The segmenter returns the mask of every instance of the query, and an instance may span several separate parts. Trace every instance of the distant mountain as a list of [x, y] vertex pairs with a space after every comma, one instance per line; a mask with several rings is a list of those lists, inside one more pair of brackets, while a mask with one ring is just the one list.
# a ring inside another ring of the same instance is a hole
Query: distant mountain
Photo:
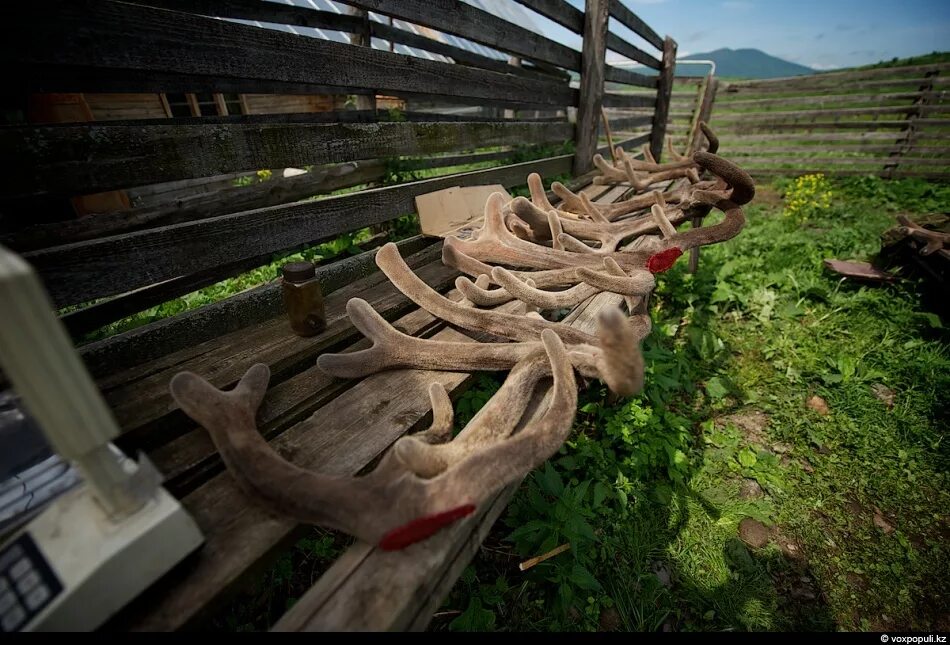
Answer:
[[[683, 57], [679, 60], [701, 59], [712, 60], [716, 63], [716, 76], [723, 77], [762, 79], [812, 74], [816, 71], [808, 67], [787, 61], [770, 55], [757, 49], [734, 49], [724, 48], [706, 53], [698, 53]], [[698, 66], [692, 65], [681, 65], [677, 73], [684, 73], [695, 74]]]

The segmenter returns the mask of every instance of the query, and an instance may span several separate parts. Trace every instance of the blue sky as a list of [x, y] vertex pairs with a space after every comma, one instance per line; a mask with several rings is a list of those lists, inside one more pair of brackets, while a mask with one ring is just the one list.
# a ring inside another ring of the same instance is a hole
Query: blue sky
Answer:
[[[680, 55], [704, 52], [720, 48], [756, 48], [781, 58], [819, 69], [827, 69], [865, 64], [895, 57], [904, 57], [950, 49], [950, 0], [925, 1], [919, 0], [806, 0], [791, 2], [772, 0], [621, 0], [661, 35], [669, 34], [678, 42]], [[579, 37], [540, 17], [538, 27], [566, 45], [579, 48]], [[612, 20], [611, 29], [637, 45], [643, 42]], [[584, 0], [569, 0], [573, 5], [583, 9]]]

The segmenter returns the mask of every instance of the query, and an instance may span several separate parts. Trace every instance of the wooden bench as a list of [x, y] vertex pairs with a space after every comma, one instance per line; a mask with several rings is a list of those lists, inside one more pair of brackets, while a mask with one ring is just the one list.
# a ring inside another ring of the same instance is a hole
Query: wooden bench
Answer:
[[[41, 3], [20, 9], [0, 27], [1, 55], [23, 97], [48, 92], [210, 92], [356, 95], [371, 103], [377, 94], [405, 98], [411, 108], [396, 121], [377, 111], [16, 125], [0, 128], [0, 150], [8, 170], [0, 179], [4, 227], [0, 235], [36, 267], [76, 339], [91, 329], [268, 262], [273, 257], [414, 212], [414, 196], [451, 186], [494, 184], [521, 186], [529, 173], [577, 176], [572, 187], [603, 203], [621, 199], [627, 190], [591, 184], [590, 158], [597, 149], [601, 106], [654, 108], [648, 129], [619, 143], [628, 150], [647, 143], [660, 158], [670, 99], [676, 44], [660, 37], [617, 0], [588, 0], [586, 14], [561, 1], [519, 2], [583, 37], [582, 53], [470, 5], [451, 1], [347, 0], [359, 11], [346, 15], [257, 0], [145, 0], [134, 3]], [[252, 363], [267, 363], [273, 374], [258, 425], [277, 451], [298, 465], [336, 474], [358, 474], [400, 436], [424, 425], [430, 412], [426, 388], [436, 380], [458, 394], [471, 378], [469, 374], [399, 370], [352, 381], [329, 378], [314, 366], [319, 353], [368, 347], [345, 315], [346, 300], [359, 295], [406, 334], [456, 340], [468, 337], [413, 305], [377, 271], [370, 251], [318, 268], [326, 294], [327, 329], [311, 339], [291, 335], [281, 309], [279, 284], [272, 282], [216, 303], [79, 347], [123, 431], [119, 444], [126, 452], [146, 451], [207, 536], [203, 549], [130, 605], [109, 627], [167, 631], [199, 624], [251, 573], [258, 571], [301, 535], [302, 526], [270, 514], [236, 489], [207, 434], [174, 406], [167, 388], [171, 376], [184, 369], [198, 373], [220, 388], [230, 387]], [[459, 163], [505, 157], [477, 149], [501, 145], [514, 158], [517, 146], [559, 143], [574, 140], [576, 153], [251, 210], [218, 202], [209, 208], [91, 215], [81, 220], [38, 221], [27, 214], [80, 195], [259, 169], [413, 156], [417, 167], [446, 167], [446, 153]], [[515, 490], [510, 488], [479, 512], [405, 551], [385, 553], [363, 543], [351, 547], [275, 627], [282, 629], [424, 629]], [[441, 241], [414, 236], [398, 243], [409, 264], [429, 285], [455, 299], [455, 271], [441, 263]], [[234, 22], [207, 16], [324, 29], [391, 41], [456, 61], [430, 60]], [[368, 18], [369, 11], [451, 34], [518, 58], [518, 65]], [[451, 118], [412, 112], [412, 101], [508, 109], [508, 117]], [[599, 310], [620, 298], [603, 293], [580, 305], [565, 320], [589, 330]], [[608, 14], [661, 51], [658, 58], [608, 31]], [[604, 64], [606, 48], [658, 70], [655, 77]], [[644, 89], [628, 93], [605, 93], [605, 80]], [[571, 88], [567, 72], [581, 72], [579, 89]], [[569, 107], [577, 107], [576, 126], [565, 118]], [[518, 110], [541, 115], [518, 119]]]

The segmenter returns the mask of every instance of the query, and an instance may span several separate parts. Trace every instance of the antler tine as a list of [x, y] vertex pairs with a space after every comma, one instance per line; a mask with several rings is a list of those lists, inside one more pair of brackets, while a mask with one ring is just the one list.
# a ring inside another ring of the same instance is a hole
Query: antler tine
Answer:
[[668, 150], [672, 159], [677, 162], [682, 161], [689, 158], [679, 154], [674, 148], [672, 141], [672, 137], [668, 136], [667, 135], [666, 140]]
[[[749, 203], [755, 196], [755, 185], [750, 175], [735, 164], [715, 154], [707, 152], [697, 152], [692, 156], [699, 166], [725, 181], [732, 189], [729, 201], [739, 206]], [[712, 195], [713, 205], [722, 198], [717, 195]], [[694, 195], [700, 192], [694, 190]]]
[[[486, 307], [494, 307], [509, 302], [514, 299], [514, 296], [504, 289], [488, 289], [487, 285], [483, 286], [478, 284], [478, 281], [474, 283], [463, 275], [455, 279], [455, 286], [463, 295], [468, 300], [472, 302], [475, 306]], [[479, 278], [485, 277], [486, 282], [490, 282], [489, 276], [482, 274]]]
[[601, 350], [597, 359], [598, 369], [602, 378], [611, 390], [622, 396], [631, 396], [642, 390], [644, 379], [644, 362], [639, 346], [642, 336], [638, 337], [634, 324], [629, 323], [618, 309], [612, 308], [602, 312], [599, 319]]
[[531, 202], [540, 209], [545, 212], [556, 209], [548, 200], [541, 176], [537, 173], [530, 173], [527, 178], [527, 183], [531, 197]]
[[719, 139], [712, 129], [710, 128], [706, 122], [700, 121], [699, 126], [701, 130], [706, 138], [708, 143], [707, 152], [711, 154], [717, 153], [719, 148]]
[[658, 204], [654, 204], [651, 208], [651, 212], [661, 232], [664, 239], [669, 239], [676, 235], [676, 229], [667, 217], [662, 207]]
[[655, 285], [655, 277], [649, 272], [639, 269], [632, 271], [629, 276], [613, 258], [607, 257], [602, 260], [607, 273], [600, 272], [588, 267], [581, 267], [577, 269], [577, 275], [580, 280], [601, 290], [628, 296], [641, 296], [651, 292]]
[[512, 273], [501, 267], [494, 267], [492, 271], [492, 279], [505, 290], [521, 301], [544, 310], [551, 310], [571, 307], [598, 293], [599, 289], [583, 283], [562, 291], [544, 291], [533, 287], [515, 277]]
[[474, 490], [479, 492], [478, 498], [487, 499], [496, 492], [519, 479], [554, 455], [570, 434], [577, 407], [577, 388], [572, 365], [564, 345], [556, 334], [544, 332], [541, 337], [548, 357], [553, 380], [549, 407], [539, 421], [529, 423], [518, 433], [502, 442], [496, 443], [485, 449], [475, 452], [437, 478], [430, 481], [449, 499], [465, 499]]
[[580, 240], [566, 233], [562, 233], [557, 237], [562, 247], [566, 250], [577, 253], [596, 253], [599, 251], [589, 246]]
[[547, 219], [550, 231], [550, 236], [552, 240], [552, 245], [555, 250], [564, 250], [564, 247], [559, 240], [559, 236], [564, 232], [561, 226], [560, 219], [556, 211], [552, 209], [547, 212]]
[[[442, 258], [444, 264], [470, 276], [477, 276], [490, 273], [492, 267], [485, 263], [468, 255], [455, 245], [461, 241], [456, 238], [450, 237], [444, 240]], [[530, 275], [539, 288], [551, 288], [574, 285], [575, 272], [573, 268], [561, 268], [557, 269], [525, 272], [515, 271], [515, 275], [521, 276]]]
[[598, 170], [600, 170], [604, 179], [614, 183], [622, 182], [626, 180], [626, 176], [622, 170], [610, 164], [599, 154], [595, 154], [592, 159], [593, 163]]
[[430, 444], [412, 436], [403, 437], [394, 444], [393, 449], [397, 459], [408, 469], [420, 477], [428, 479], [438, 475], [473, 452], [504, 440], [513, 432], [524, 411], [538, 382], [550, 373], [550, 367], [540, 342], [533, 342], [534, 350], [515, 365], [502, 386], [451, 442], [442, 444]]
[[529, 340], [536, 337], [545, 329], [551, 329], [569, 343], [590, 344], [594, 342], [593, 336], [562, 323], [552, 323], [499, 312], [460, 307], [434, 290], [412, 272], [402, 259], [395, 244], [389, 242], [377, 252], [376, 261], [381, 270], [397, 288], [419, 306], [445, 321], [469, 330], [488, 332], [496, 336], [518, 340]]
[[433, 418], [429, 428], [425, 431], [414, 436], [430, 444], [440, 444], [452, 439], [452, 433], [454, 422], [454, 412], [451, 400], [444, 386], [438, 382], [432, 382], [428, 388]]
[[648, 162], [652, 164], [657, 164], [656, 160], [653, 155], [651, 150], [649, 144], [647, 144], [642, 147], [642, 153], [644, 157]]
[[591, 200], [589, 196], [585, 193], [581, 193], [580, 196], [581, 201], [584, 211], [592, 221], [605, 224], [609, 222], [609, 221]]

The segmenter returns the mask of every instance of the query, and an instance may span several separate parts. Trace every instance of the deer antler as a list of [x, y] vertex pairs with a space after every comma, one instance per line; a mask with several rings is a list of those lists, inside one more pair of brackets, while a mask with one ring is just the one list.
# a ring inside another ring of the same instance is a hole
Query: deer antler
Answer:
[[[458, 451], [456, 462], [432, 478], [422, 478], [407, 468], [394, 450], [386, 454], [376, 470], [363, 477], [325, 475], [300, 468], [279, 457], [256, 430], [255, 417], [270, 378], [267, 366], [258, 364], [248, 371], [234, 390], [224, 393], [194, 374], [184, 372], [175, 376], [170, 384], [171, 394], [185, 412], [208, 430], [228, 469], [241, 488], [277, 512], [301, 522], [339, 529], [387, 550], [403, 548], [429, 536], [458, 519], [474, 512], [478, 505], [546, 460], [558, 449], [570, 432], [578, 400], [571, 362], [563, 344], [551, 330], [540, 334], [553, 378], [551, 402], [543, 416], [512, 437], [492, 443], [477, 451]], [[529, 397], [522, 397], [517, 415], [509, 409], [483, 414], [468, 425], [461, 434], [478, 434], [481, 427], [504, 421], [507, 426], [521, 418]], [[430, 388], [433, 406], [439, 410], [435, 432], [427, 433], [429, 439], [444, 437], [449, 408], [443, 390]]]

